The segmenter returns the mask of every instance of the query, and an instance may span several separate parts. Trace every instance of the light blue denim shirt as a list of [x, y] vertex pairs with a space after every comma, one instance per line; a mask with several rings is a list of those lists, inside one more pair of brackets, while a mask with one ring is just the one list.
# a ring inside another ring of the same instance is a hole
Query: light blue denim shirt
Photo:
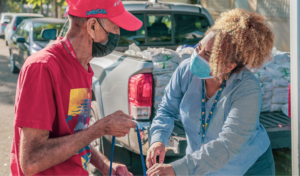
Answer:
[[[260, 124], [259, 119], [262, 97], [260, 86], [254, 75], [246, 69], [231, 75], [221, 95], [207, 130], [205, 141], [203, 146], [201, 146], [201, 105], [202, 81], [191, 73], [190, 68], [190, 58], [181, 63], [173, 75], [168, 85], [165, 90], [165, 94], [154, 119], [151, 128], [151, 144], [160, 141], [166, 146], [168, 139], [174, 127], [174, 120], [181, 120], [186, 133], [187, 143], [186, 156], [172, 163], [171, 164], [177, 176], [186, 175], [243, 175], [269, 147], [270, 141], [265, 128]], [[206, 103], [206, 114], [208, 115], [216, 94]]]

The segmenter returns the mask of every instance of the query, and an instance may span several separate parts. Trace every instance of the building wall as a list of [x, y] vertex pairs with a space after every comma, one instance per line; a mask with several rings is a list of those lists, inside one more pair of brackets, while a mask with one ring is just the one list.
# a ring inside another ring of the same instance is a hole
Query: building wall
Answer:
[[289, 6], [290, 0], [201, 0], [201, 5], [209, 10], [212, 15], [213, 19], [215, 20], [219, 17], [221, 13], [229, 9], [238, 8], [242, 8], [250, 12], [256, 12], [264, 16], [266, 20], [266, 24], [270, 27], [275, 36], [274, 44], [277, 49], [283, 51], [290, 51], [290, 29], [289, 10]]

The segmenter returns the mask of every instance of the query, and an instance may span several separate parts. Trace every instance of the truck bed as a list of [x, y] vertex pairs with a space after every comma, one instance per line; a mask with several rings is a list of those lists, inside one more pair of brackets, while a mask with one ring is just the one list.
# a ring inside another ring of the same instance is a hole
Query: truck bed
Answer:
[[[267, 132], [271, 142], [271, 145], [272, 149], [276, 149], [280, 148], [291, 147], [291, 119], [281, 112], [267, 112], [265, 113], [261, 113], [260, 117], [260, 121], [261, 123], [265, 128]], [[187, 145], [184, 128], [183, 127], [181, 122], [177, 121], [175, 121], [175, 125], [171, 137], [168, 142], [167, 147], [167, 151], [166, 156], [173, 156], [174, 154], [185, 155], [185, 150]]]

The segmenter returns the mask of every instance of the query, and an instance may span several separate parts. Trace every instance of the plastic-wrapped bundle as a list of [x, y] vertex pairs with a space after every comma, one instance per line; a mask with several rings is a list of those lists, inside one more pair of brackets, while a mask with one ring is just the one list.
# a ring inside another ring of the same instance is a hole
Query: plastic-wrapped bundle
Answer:
[[191, 58], [190, 57], [192, 54], [194, 50], [194, 48], [192, 47], [187, 47], [185, 48], [184, 48], [179, 51], [178, 52], [179, 56], [184, 60], [185, 59]]
[[288, 97], [285, 93], [283, 94], [273, 94], [272, 100], [272, 104], [284, 104], [288, 103]]
[[127, 50], [126, 49], [125, 54], [132, 55], [136, 55], [136, 51], [132, 50]]
[[272, 100], [271, 98], [269, 99], [263, 99], [262, 102], [261, 112], [270, 112], [271, 108], [271, 104]]
[[153, 65], [153, 74], [161, 74], [174, 72], [175, 70], [178, 66], [179, 65], [175, 63], [170, 61], [166, 61], [168, 62], [154, 62]]
[[273, 92], [271, 91], [266, 91], [262, 92], [262, 98], [264, 99], [268, 99], [272, 98]]
[[277, 64], [283, 63], [290, 62], [290, 56], [285, 52], [277, 51], [276, 55], [273, 56], [274, 63]]
[[271, 112], [280, 111], [282, 110], [282, 105], [284, 104], [271, 104], [271, 111], [270, 109]]
[[290, 74], [290, 63], [288, 62], [284, 62], [286, 63], [275, 64], [271, 64], [266, 67], [266, 70], [274, 76], [281, 77], [285, 76], [289, 76]]
[[273, 89], [273, 93], [274, 95], [279, 94], [286, 94], [287, 97], [289, 93], [289, 87], [283, 87], [281, 88], [275, 88]]
[[281, 106], [281, 109], [283, 113], [287, 116], [289, 116], [288, 109], [288, 104], [285, 104]]
[[280, 77], [274, 77], [272, 82], [273, 84], [273, 86], [274, 88], [279, 87], [288, 87], [289, 85], [289, 81], [286, 80]]
[[155, 87], [155, 91], [154, 94], [155, 92], [155, 97], [158, 96], [163, 96], [163, 94], [164, 96], [165, 86], [161, 86], [163, 87]]
[[272, 91], [273, 89], [273, 84], [270, 82], [262, 82], [264, 83], [260, 83], [260, 85], [262, 89], [263, 92], [268, 91]]
[[253, 73], [256, 78], [257, 78], [260, 83], [267, 82], [271, 82], [272, 80], [272, 74], [263, 69], [258, 69], [257, 71]]
[[158, 110], [158, 106], [162, 101], [163, 96], [155, 96], [154, 101], [154, 107], [157, 111]]
[[155, 86], [159, 87], [161, 86], [165, 86], [169, 83], [173, 73], [167, 73], [169, 74], [158, 75], [154, 75], [154, 82]]

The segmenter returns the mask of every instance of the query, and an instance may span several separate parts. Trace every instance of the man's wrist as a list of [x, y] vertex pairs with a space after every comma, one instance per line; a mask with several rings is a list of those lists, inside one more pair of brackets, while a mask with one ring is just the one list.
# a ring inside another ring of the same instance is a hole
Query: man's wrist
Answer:
[[89, 130], [90, 129], [92, 134], [93, 140], [97, 139], [104, 136], [105, 134], [104, 129], [104, 125], [105, 127], [104, 122], [103, 124], [101, 120], [103, 119], [101, 119], [97, 121], [91, 126], [90, 126]]

